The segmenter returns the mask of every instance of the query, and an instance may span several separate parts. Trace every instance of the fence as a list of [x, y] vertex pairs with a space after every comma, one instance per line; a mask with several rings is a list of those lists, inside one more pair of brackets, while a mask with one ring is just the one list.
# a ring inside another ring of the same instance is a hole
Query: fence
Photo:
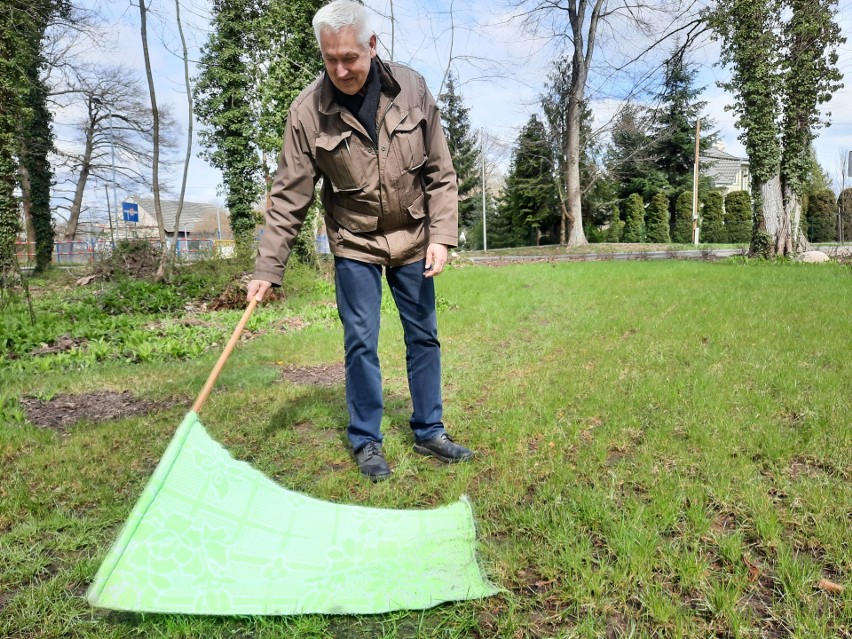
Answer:
[[[92, 264], [111, 255], [115, 245], [107, 238], [92, 238], [87, 240], [73, 241], [62, 241], [54, 243], [52, 262], [59, 265], [70, 266]], [[195, 261], [215, 256], [228, 258], [234, 255], [234, 240], [192, 239], [181, 238], [177, 242], [176, 253], [177, 259], [185, 261]], [[31, 242], [16, 241], [15, 247], [17, 262], [23, 266], [32, 266], [35, 262], [35, 243]], [[146, 238], [158, 252], [161, 244], [159, 238]]]

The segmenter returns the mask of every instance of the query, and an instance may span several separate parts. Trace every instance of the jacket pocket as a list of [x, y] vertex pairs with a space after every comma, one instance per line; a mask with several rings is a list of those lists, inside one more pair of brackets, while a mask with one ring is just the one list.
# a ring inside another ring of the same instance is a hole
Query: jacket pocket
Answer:
[[340, 226], [353, 233], [369, 233], [377, 230], [378, 226], [378, 216], [354, 211], [340, 206], [334, 206], [332, 215], [334, 219]]
[[409, 216], [415, 220], [421, 220], [426, 216], [425, 205], [425, 196], [421, 193], [407, 209]]
[[397, 150], [400, 168], [404, 172], [414, 172], [420, 169], [425, 163], [427, 159], [424, 139], [425, 117], [419, 107], [413, 107], [394, 130], [393, 143]]
[[331, 183], [334, 192], [352, 192], [362, 190], [365, 186], [365, 176], [363, 164], [359, 155], [361, 147], [352, 136], [351, 131], [345, 131], [340, 133], [330, 134], [319, 134], [316, 141], [316, 163], [321, 172]]

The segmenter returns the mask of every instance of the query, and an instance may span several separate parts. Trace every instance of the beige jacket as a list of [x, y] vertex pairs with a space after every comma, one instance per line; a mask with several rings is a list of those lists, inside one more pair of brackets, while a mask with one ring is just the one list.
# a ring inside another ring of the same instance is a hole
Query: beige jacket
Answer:
[[456, 176], [436, 105], [421, 75], [403, 65], [379, 62], [382, 87], [378, 112], [378, 145], [374, 145], [364, 128], [349, 111], [334, 102], [331, 82], [323, 73], [297, 97], [290, 108], [279, 165], [271, 190], [271, 200], [258, 250], [254, 278], [280, 285], [289, 253], [314, 197], [316, 181], [324, 177], [321, 195], [330, 247], [333, 255], [395, 267], [422, 259], [430, 242], [456, 247], [458, 236], [458, 201]]

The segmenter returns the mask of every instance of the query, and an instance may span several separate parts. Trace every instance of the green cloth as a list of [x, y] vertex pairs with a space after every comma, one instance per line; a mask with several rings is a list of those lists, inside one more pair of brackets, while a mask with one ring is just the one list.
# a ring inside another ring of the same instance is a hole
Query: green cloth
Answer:
[[498, 591], [484, 576], [475, 556], [475, 531], [470, 504], [463, 498], [451, 505], [428, 510], [392, 510], [328, 503], [283, 488], [247, 464], [233, 459], [227, 451], [210, 437], [195, 413], [189, 412], [182, 423], [90, 587], [87, 600], [94, 606], [127, 611], [218, 615], [357, 614], [380, 613], [398, 609], [424, 609], [446, 601], [482, 598]]

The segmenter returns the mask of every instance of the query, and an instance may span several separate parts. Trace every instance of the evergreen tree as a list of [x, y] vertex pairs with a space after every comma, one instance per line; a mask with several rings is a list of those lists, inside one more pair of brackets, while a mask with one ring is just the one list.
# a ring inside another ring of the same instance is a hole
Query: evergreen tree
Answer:
[[451, 72], [447, 79], [445, 91], [438, 96], [443, 127], [457, 176], [459, 199], [459, 224], [463, 229], [471, 227], [481, 215], [481, 200], [473, 196], [481, 192], [480, 155], [476, 136], [471, 130], [468, 114], [469, 110], [464, 104], [462, 97], [456, 90], [456, 77]]
[[623, 233], [622, 241], [626, 243], [640, 243], [645, 241], [645, 227], [644, 218], [645, 214], [644, 205], [641, 195], [637, 193], [633, 193], [627, 199], [625, 205], [625, 225]]
[[611, 208], [611, 214], [608, 228], [603, 241], [613, 243], [618, 243], [622, 241], [625, 224], [620, 215], [620, 207], [615, 203]]
[[650, 243], [668, 243], [671, 241], [669, 227], [669, 208], [670, 206], [669, 197], [663, 193], [658, 193], [653, 198], [647, 211], [646, 224], [646, 241]]
[[542, 232], [547, 232], [557, 227], [559, 223], [558, 197], [553, 178], [552, 162], [548, 152], [547, 133], [541, 120], [534, 114], [522, 130], [518, 139], [509, 173], [506, 179], [500, 214], [504, 225], [508, 224], [511, 231], [508, 235], [515, 244], [536, 244]]
[[722, 194], [716, 190], [712, 190], [703, 195], [702, 221], [701, 225], [700, 240], [704, 243], [725, 243], [728, 241], [727, 236], [727, 231], [724, 224], [724, 202]]
[[212, 28], [207, 43], [202, 47], [200, 63], [202, 70], [195, 87], [196, 115], [204, 127], [199, 136], [207, 150], [202, 155], [214, 166], [222, 171], [226, 204], [230, 214], [230, 222], [239, 252], [246, 255], [250, 252], [256, 221], [253, 208], [262, 191], [260, 182], [261, 170], [257, 137], [258, 68], [253, 57], [259, 52], [258, 31], [257, 27], [262, 10], [258, 0], [212, 0]]
[[683, 191], [678, 196], [675, 203], [675, 213], [672, 237], [672, 242], [684, 244], [693, 242], [693, 221], [692, 217], [693, 199], [693, 193], [690, 191]]
[[752, 234], [752, 203], [748, 192], [742, 191], [735, 191], [728, 194], [725, 199], [725, 224], [728, 242], [737, 244], [750, 242]]
[[664, 175], [656, 165], [655, 144], [649, 128], [649, 117], [647, 112], [635, 104], [628, 104], [619, 112], [613, 128], [611, 143], [606, 154], [605, 163], [608, 173], [619, 186], [618, 193], [623, 199], [634, 193], [640, 193], [644, 198], [651, 199], [655, 193], [668, 191], [668, 184]]
[[822, 190], [811, 194], [809, 198], [806, 213], [808, 236], [809, 242], [834, 242], [837, 237], [837, 208], [835, 194], [830, 190]]
[[[696, 100], [704, 89], [694, 87], [697, 69], [691, 67], [683, 58], [682, 48], [666, 62], [665, 83], [658, 97], [660, 103], [652, 133], [654, 140], [654, 161], [657, 168], [663, 175], [668, 185], [664, 192], [671, 193], [693, 188], [695, 149], [695, 133], [696, 123], [707, 102]], [[712, 131], [713, 123], [707, 118], [701, 118], [700, 148], [702, 152], [707, 149], [717, 140], [718, 135]], [[709, 188], [711, 178], [704, 176], [705, 188]]]

